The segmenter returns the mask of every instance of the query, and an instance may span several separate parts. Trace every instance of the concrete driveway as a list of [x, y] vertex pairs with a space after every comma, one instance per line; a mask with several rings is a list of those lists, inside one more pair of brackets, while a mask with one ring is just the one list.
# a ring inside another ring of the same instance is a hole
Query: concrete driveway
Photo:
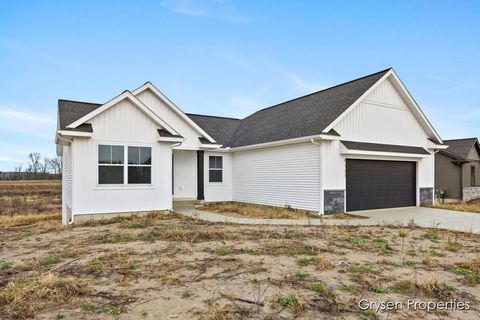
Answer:
[[417, 225], [423, 227], [437, 227], [443, 229], [468, 232], [480, 233], [480, 214], [440, 209], [420, 207], [409, 207], [405, 208], [399, 208], [375, 210], [361, 211], [354, 212], [355, 214], [365, 216], [371, 218], [367, 220], [375, 221], [382, 224], [408, 224], [411, 220]]
[[198, 210], [192, 205], [184, 205], [174, 207], [174, 211], [183, 215], [212, 222], [219, 222], [241, 224], [274, 225], [359, 225], [367, 226], [376, 225], [406, 225], [413, 223], [418, 226], [427, 228], [436, 227], [443, 229], [466, 232], [480, 233], [480, 214], [430, 208], [416, 207], [399, 208], [363, 211], [356, 211], [354, 214], [368, 217], [368, 219], [354, 219], [344, 220], [322, 219], [272, 219], [250, 218], [233, 217], [215, 213]]

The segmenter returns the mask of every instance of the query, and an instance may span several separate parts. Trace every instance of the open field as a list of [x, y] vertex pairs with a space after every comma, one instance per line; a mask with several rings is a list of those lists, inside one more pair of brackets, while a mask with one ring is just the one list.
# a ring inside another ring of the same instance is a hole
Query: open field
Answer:
[[61, 181], [57, 180], [30, 180], [28, 181], [0, 181], [0, 227], [15, 226], [26, 224], [40, 220], [61, 220]]
[[[39, 220], [0, 229], [0, 318], [73, 319], [199, 319], [203, 320], [238, 319], [380, 319], [475, 319], [479, 317], [480, 283], [480, 235], [419, 228], [414, 226], [336, 227], [331, 226], [303, 227], [247, 226], [207, 223], [163, 211], [140, 217], [121, 218], [78, 226], [61, 227], [59, 219], [43, 221]], [[453, 299], [471, 304], [469, 311], [456, 310], [431, 312], [417, 311], [380, 312], [360, 310], [356, 303], [363, 298], [372, 301], [401, 301], [410, 298], [420, 301], [449, 301]]]
[[480, 199], [476, 199], [468, 202], [467, 203], [463, 202], [453, 202], [447, 203], [441, 204], [443, 203], [438, 203], [433, 206], [435, 208], [445, 209], [459, 211], [476, 213], [480, 213]]

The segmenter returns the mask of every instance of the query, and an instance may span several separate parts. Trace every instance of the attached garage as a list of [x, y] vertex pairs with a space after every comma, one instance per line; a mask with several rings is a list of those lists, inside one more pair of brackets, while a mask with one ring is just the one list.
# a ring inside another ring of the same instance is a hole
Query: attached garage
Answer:
[[346, 159], [346, 207], [347, 211], [400, 207], [416, 206], [416, 162], [398, 161], [362, 160], [352, 159]]

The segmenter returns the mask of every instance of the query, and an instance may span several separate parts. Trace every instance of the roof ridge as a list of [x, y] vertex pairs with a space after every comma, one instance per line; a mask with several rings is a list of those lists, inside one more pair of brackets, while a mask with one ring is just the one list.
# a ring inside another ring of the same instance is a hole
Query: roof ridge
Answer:
[[273, 108], [293, 101], [307, 97], [313, 95], [333, 89], [344, 85], [370, 77], [390, 70], [394, 68], [390, 67], [389, 68], [370, 74], [351, 80], [342, 83], [326, 88], [298, 97], [267, 107], [256, 111], [245, 118], [243, 119], [245, 119], [259, 112]]
[[197, 116], [201, 116], [206, 117], [219, 118], [226, 119], [237, 120], [241, 121], [243, 119], [238, 118], [228, 117], [221, 116], [207, 115], [202, 114], [188, 113], [184, 113], [188, 116], [190, 115]]
[[90, 102], [75, 100], [63, 99], [58, 99], [58, 101], [74, 102], [79, 103], [87, 104], [98, 105], [102, 105], [102, 103], [98, 103]]

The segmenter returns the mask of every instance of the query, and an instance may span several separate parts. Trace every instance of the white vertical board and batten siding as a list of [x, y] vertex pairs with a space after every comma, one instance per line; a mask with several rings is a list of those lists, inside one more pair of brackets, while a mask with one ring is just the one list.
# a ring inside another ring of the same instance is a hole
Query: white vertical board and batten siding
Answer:
[[145, 90], [135, 96], [147, 106], [161, 118], [178, 132], [185, 140], [179, 147], [176, 147], [176, 149], [186, 149], [195, 150], [199, 148], [200, 144], [198, 138], [202, 135], [195, 130], [183, 119], [174, 111], [169, 107], [159, 98], [150, 90]]
[[289, 145], [246, 151], [240, 151], [233, 154], [233, 201], [254, 203], [281, 207], [286, 205], [296, 208], [315, 211], [319, 211], [320, 175], [319, 154], [319, 146], [312, 143], [301, 143]]
[[387, 144], [405, 145], [427, 147], [428, 141], [428, 135], [427, 134], [389, 79], [386, 79], [361, 102], [350, 111], [334, 128], [338, 132], [341, 134], [341, 139], [346, 140]]
[[[128, 100], [124, 100], [92, 119], [93, 134], [92, 138], [75, 138], [73, 142], [73, 160], [75, 164], [73, 168], [74, 180], [73, 214], [143, 211], [171, 209], [171, 148], [169, 144], [158, 142], [157, 124], [144, 114]], [[148, 146], [152, 147], [152, 171], [151, 175], [152, 183], [148, 185], [98, 185], [98, 176], [97, 157], [99, 144], [111, 144]]]
[[[206, 202], [225, 201], [232, 201], [233, 197], [232, 182], [232, 164], [233, 166], [232, 160], [233, 156], [232, 153], [222, 152], [218, 152], [206, 151], [204, 157], [204, 194]], [[223, 159], [223, 182], [209, 182], [209, 156], [221, 156]]]

